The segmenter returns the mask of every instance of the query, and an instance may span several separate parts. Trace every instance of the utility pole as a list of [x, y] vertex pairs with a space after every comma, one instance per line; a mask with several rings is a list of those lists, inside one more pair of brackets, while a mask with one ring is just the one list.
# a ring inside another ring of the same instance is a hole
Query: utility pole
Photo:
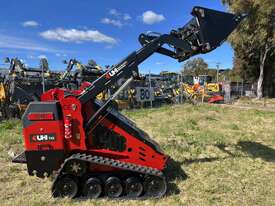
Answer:
[[219, 72], [220, 64], [222, 63], [218, 62], [216, 64], [217, 70], [216, 77], [216, 81], [218, 84], [219, 80]]
[[41, 66], [42, 74], [41, 72], [42, 78], [42, 90], [44, 94], [45, 91], [45, 81], [44, 70], [44, 66], [43, 62], [41, 62]]

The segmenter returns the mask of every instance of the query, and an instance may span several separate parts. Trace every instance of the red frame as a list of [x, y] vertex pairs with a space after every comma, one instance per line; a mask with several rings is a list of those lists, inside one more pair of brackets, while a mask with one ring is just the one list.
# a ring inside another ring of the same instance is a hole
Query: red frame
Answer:
[[[122, 136], [126, 139], [126, 149], [122, 152], [114, 151], [106, 149], [102, 149], [92, 148], [91, 146], [87, 146], [86, 141], [86, 135], [83, 126], [85, 121], [91, 117], [94, 112], [93, 109], [92, 102], [88, 102], [82, 105], [75, 95], [81, 94], [90, 83], [84, 83], [80, 89], [71, 91], [69, 90], [56, 88], [48, 91], [41, 96], [41, 101], [59, 101], [62, 109], [63, 120], [54, 121], [50, 119], [50, 115], [45, 117], [49, 117], [48, 121], [35, 121], [23, 130], [25, 139], [25, 146], [27, 151], [39, 150], [42, 144], [49, 145], [53, 150], [64, 149], [66, 155], [78, 152], [82, 152], [117, 159], [121, 161], [154, 168], [160, 170], [164, 169], [168, 158], [165, 154], [157, 152], [150, 146], [146, 144], [141, 140], [128, 133], [127, 131], [120, 127], [114, 122], [112, 122], [106, 118], [102, 120], [102, 124], [116, 133]], [[56, 136], [56, 142], [46, 142], [44, 143], [30, 142], [29, 137], [33, 133], [38, 134], [42, 134], [46, 132], [58, 134]], [[95, 167], [91, 167], [96, 171], [117, 170], [113, 168], [99, 166]], [[71, 137], [69, 138], [65, 138], [65, 131], [68, 135], [68, 127], [64, 127], [70, 125]], [[89, 134], [88, 141], [93, 141], [93, 134]], [[65, 92], [71, 92], [73, 95], [65, 97]]]

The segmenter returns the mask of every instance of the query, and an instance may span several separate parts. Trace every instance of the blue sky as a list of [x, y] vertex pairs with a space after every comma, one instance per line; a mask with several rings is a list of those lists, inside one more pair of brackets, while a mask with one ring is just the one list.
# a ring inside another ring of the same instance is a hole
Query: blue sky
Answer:
[[[143, 32], [152, 31], [164, 33], [182, 26], [193, 17], [189, 14], [194, 6], [202, 6], [224, 11], [227, 9], [222, 5], [220, 0], [213, 0], [209, 1], [201, 0], [171, 0], [167, 1], [145, 0], [134, 1], [118, 0], [114, 1], [108, 0], [27, 0], [10, 0], [8, 1], [1, 1], [0, 14], [0, 56], [1, 60], [5, 57], [17, 57], [24, 60], [25, 63], [30, 66], [37, 66], [39, 61], [39, 57], [43, 56], [47, 56], [51, 68], [56, 69], [64, 69], [65, 65], [61, 61], [65, 59], [76, 58], [85, 63], [91, 58], [95, 60], [100, 66], [115, 64], [131, 52], [140, 48], [138, 41], [139, 34]], [[179, 71], [183, 63], [179, 63], [171, 58], [155, 54], [140, 65], [141, 72], [148, 72], [149, 68], [154, 73], [164, 70], [173, 71]], [[210, 67], [215, 67], [216, 62], [220, 62], [222, 68], [232, 68], [233, 51], [229, 44], [225, 43], [221, 47], [210, 53], [202, 56]], [[0, 66], [4, 67], [1, 61]]]

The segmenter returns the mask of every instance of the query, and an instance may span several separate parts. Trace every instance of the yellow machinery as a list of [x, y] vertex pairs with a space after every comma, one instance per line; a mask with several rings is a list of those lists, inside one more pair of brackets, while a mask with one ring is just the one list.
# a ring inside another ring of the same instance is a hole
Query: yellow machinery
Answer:
[[4, 102], [6, 99], [6, 92], [5, 87], [3, 82], [1, 82], [0, 85], [0, 102]]
[[203, 99], [201, 100], [203, 101], [205, 95], [205, 91], [203, 87], [202, 87], [198, 84], [191, 86], [185, 83], [182, 83], [182, 93], [184, 97], [194, 105], [198, 103], [199, 98]]
[[192, 86], [189, 85], [185, 83], [182, 83], [183, 96], [193, 104], [197, 104], [199, 99], [202, 102], [206, 101], [209, 103], [219, 103], [224, 101], [223, 97], [221, 94], [220, 84], [216, 83], [205, 83], [204, 87], [197, 83]]
[[8, 89], [6, 85], [5, 85], [3, 81], [1, 81], [0, 86], [0, 105], [1, 119], [5, 119], [6, 118], [8, 114], [8, 110], [7, 110], [9, 103], [8, 92], [7, 94]]
[[10, 90], [9, 84], [2, 81], [0, 83], [0, 110], [1, 116], [0, 114], [1, 119], [11, 118], [20, 117], [26, 109], [27, 105], [20, 104], [13, 102], [10, 101], [10, 97], [9, 88]]
[[119, 94], [118, 99], [115, 100], [116, 109], [120, 110], [133, 108], [137, 106], [137, 103], [135, 99], [136, 92], [135, 88], [128, 88], [127, 90], [123, 91]]
[[220, 91], [220, 84], [216, 83], [207, 83], [205, 84], [205, 88], [208, 92], [215, 93], [221, 92]]

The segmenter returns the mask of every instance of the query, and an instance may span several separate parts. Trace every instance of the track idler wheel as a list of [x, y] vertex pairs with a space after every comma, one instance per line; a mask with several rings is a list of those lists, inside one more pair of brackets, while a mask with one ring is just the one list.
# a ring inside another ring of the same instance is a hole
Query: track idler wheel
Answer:
[[102, 191], [102, 186], [101, 182], [98, 178], [92, 177], [90, 178], [86, 181], [84, 186], [83, 189], [83, 195], [89, 198], [93, 199], [97, 198], [101, 195]]
[[73, 198], [77, 195], [78, 191], [78, 182], [76, 178], [70, 175], [66, 175], [64, 176], [59, 178], [55, 184], [53, 188], [53, 196], [56, 197], [64, 197]]
[[154, 176], [147, 176], [146, 178], [145, 176], [144, 184], [145, 196], [154, 197], [162, 197], [166, 192], [167, 188], [167, 184], [165, 179], [160, 177]]
[[139, 179], [136, 177], [130, 177], [126, 179], [125, 184], [125, 192], [127, 197], [131, 197], [134, 198], [138, 197], [142, 194], [143, 190], [143, 186]]
[[83, 176], [81, 175], [85, 174], [86, 170], [87, 170], [87, 166], [86, 162], [77, 160], [72, 160], [68, 162], [65, 166], [64, 171], [69, 174], [71, 174], [77, 176]]
[[107, 196], [111, 198], [115, 198], [119, 197], [122, 193], [123, 191], [123, 187], [121, 182], [119, 178], [115, 177], [110, 177], [106, 180], [105, 185], [105, 192]]

